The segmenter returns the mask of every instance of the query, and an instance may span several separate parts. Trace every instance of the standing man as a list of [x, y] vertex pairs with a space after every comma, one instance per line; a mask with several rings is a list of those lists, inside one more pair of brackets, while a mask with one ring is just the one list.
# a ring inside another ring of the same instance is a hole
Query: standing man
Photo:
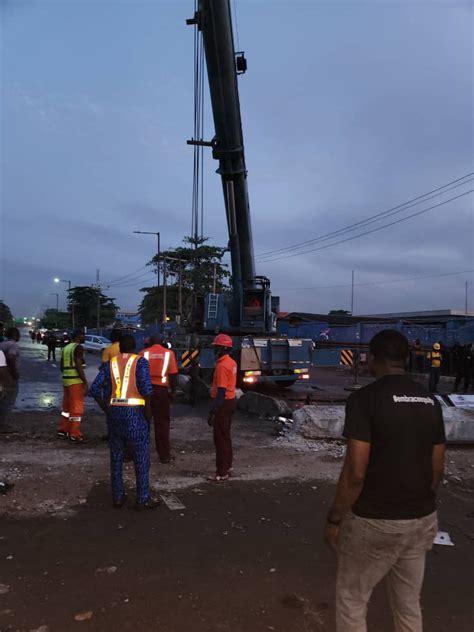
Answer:
[[463, 392], [467, 393], [470, 384], [471, 376], [474, 364], [473, 362], [474, 358], [472, 350], [472, 345], [469, 343], [459, 350], [458, 359], [456, 370], [456, 377], [454, 387], [454, 392], [457, 392], [462, 379], [464, 382]]
[[132, 335], [124, 335], [120, 342], [120, 354], [101, 366], [99, 372], [92, 385], [89, 393], [97, 402], [108, 418], [112, 494], [114, 507], [121, 508], [126, 500], [123, 478], [123, 464], [124, 456], [127, 446], [132, 450], [136, 479], [136, 510], [154, 509], [159, 503], [150, 496], [149, 479], [150, 458], [149, 453], [149, 420], [151, 416], [150, 398], [153, 391], [149, 373], [149, 366], [147, 360], [134, 354], [135, 340]]
[[420, 340], [416, 339], [414, 344], [415, 360], [416, 369], [418, 373], [423, 373], [424, 365], [424, 354]]
[[170, 403], [175, 394], [177, 383], [178, 368], [174, 352], [170, 349], [163, 346], [164, 336], [158, 333], [150, 338], [150, 346], [138, 354], [149, 362], [150, 373], [153, 392], [151, 399], [151, 412], [154, 420], [155, 446], [161, 464], [169, 464], [175, 460], [171, 453], [170, 442]]
[[441, 346], [439, 342], [433, 344], [431, 352], [428, 353], [428, 358], [430, 361], [429, 388], [429, 392], [435, 393], [437, 392], [437, 388], [440, 377], [442, 359], [442, 355], [440, 350]]
[[56, 337], [53, 332], [49, 331], [46, 334], [46, 343], [48, 351], [48, 355], [47, 360], [50, 361], [52, 357], [54, 362], [55, 360], [56, 362], [56, 347], [57, 341]]
[[236, 406], [235, 395], [237, 376], [237, 364], [230, 356], [233, 345], [232, 338], [225, 334], [218, 334], [213, 342], [217, 358], [210, 395], [214, 401], [208, 416], [208, 424], [213, 427], [213, 431], [216, 456], [216, 475], [207, 479], [214, 482], [223, 482], [229, 479], [232, 472], [233, 454], [231, 432], [232, 417]]
[[17, 328], [11, 327], [6, 332], [6, 338], [0, 344], [0, 350], [3, 352], [10, 377], [11, 378], [6, 385], [4, 391], [4, 396], [0, 405], [0, 422], [4, 423], [7, 417], [15, 405], [18, 394], [19, 382], [20, 375], [19, 372], [19, 364], [20, 352], [18, 343], [20, 338], [20, 333]]
[[[12, 383], [12, 378], [9, 370], [7, 366], [6, 357], [3, 351], [0, 350], [0, 432], [3, 431], [2, 425], [3, 417], [3, 401]], [[15, 485], [6, 480], [0, 480], [0, 494], [4, 495], [10, 491]]]
[[339, 554], [336, 589], [336, 614], [337, 632], [365, 632], [367, 605], [374, 588], [385, 576], [396, 632], [422, 632], [422, 619], [419, 600], [423, 580], [426, 551], [430, 549], [437, 531], [437, 521], [435, 495], [444, 470], [445, 436], [441, 407], [437, 399], [405, 373], [409, 350], [407, 339], [397, 330], [383, 330], [370, 341], [369, 367], [376, 381], [351, 395], [347, 401], [345, 425], [343, 435], [348, 441], [346, 455], [333, 504], [328, 514], [325, 535], [326, 543]]
[[78, 444], [83, 442], [83, 437], [81, 431], [81, 424], [84, 411], [84, 399], [88, 386], [83, 366], [84, 358], [84, 353], [82, 345], [85, 339], [84, 333], [81, 329], [72, 333], [72, 342], [65, 346], [62, 353], [61, 362], [61, 367], [63, 386], [63, 402], [62, 411], [57, 432], [58, 438], [69, 438], [70, 442]]
[[122, 335], [121, 330], [117, 329], [113, 329], [111, 333], [110, 339], [112, 344], [107, 347], [102, 351], [102, 355], [101, 360], [103, 364], [107, 363], [114, 357], [120, 355], [120, 342]]

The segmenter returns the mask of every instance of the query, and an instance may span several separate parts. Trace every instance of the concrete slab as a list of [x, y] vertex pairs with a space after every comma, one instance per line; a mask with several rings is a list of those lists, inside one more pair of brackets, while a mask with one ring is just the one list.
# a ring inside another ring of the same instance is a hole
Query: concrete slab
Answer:
[[[294, 412], [293, 417], [294, 422], [293, 430], [308, 439], [335, 438], [341, 438], [344, 425], [345, 406], [318, 406], [310, 405], [304, 406]], [[467, 409], [452, 407], [444, 407], [443, 412], [446, 431], [446, 436], [448, 443], [474, 443], [474, 409]]]

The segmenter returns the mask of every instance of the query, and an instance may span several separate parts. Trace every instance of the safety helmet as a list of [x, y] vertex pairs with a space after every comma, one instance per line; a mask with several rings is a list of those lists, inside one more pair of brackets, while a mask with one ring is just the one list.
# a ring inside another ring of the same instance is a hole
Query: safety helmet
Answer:
[[434, 343], [433, 345], [433, 349], [437, 351], [441, 349], [441, 347], [439, 343]]
[[231, 337], [226, 334], [218, 334], [215, 338], [212, 343], [212, 345], [217, 346], [219, 346], [231, 348], [233, 347], [233, 342]]

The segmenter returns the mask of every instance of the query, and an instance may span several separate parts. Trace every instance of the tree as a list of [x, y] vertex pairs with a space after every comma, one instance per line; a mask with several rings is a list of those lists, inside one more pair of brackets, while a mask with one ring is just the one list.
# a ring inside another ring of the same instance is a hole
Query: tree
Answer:
[[[75, 319], [75, 323], [77, 327], [101, 328], [113, 324], [117, 312], [119, 308], [114, 304], [115, 299], [106, 296], [99, 288], [90, 286], [77, 286], [70, 289], [68, 298], [69, 306], [69, 312], [71, 312], [72, 303], [74, 303]], [[99, 320], [98, 317], [98, 305], [99, 307]]]
[[67, 312], [61, 311], [57, 312], [56, 309], [49, 308], [45, 310], [45, 311], [43, 316], [40, 321], [40, 326], [49, 329], [66, 329], [70, 327], [70, 316]]
[[[167, 314], [170, 318], [179, 314], [179, 287], [181, 282], [181, 292], [182, 314], [185, 319], [191, 320], [194, 302], [197, 297], [213, 291], [220, 292], [230, 291], [228, 283], [230, 274], [222, 263], [222, 259], [227, 249], [222, 247], [207, 245], [208, 238], [197, 238], [185, 237], [183, 240], [184, 246], [162, 252], [159, 259], [157, 254], [148, 264], [156, 271], [159, 265], [163, 276], [163, 271], [166, 266], [167, 289], [166, 294]], [[146, 324], [162, 320], [163, 298], [163, 288], [146, 287], [139, 290], [145, 294], [139, 309], [142, 319]]]
[[13, 322], [13, 318], [12, 313], [8, 305], [2, 301], [0, 301], [0, 322], [4, 324], [6, 326], [10, 326]]

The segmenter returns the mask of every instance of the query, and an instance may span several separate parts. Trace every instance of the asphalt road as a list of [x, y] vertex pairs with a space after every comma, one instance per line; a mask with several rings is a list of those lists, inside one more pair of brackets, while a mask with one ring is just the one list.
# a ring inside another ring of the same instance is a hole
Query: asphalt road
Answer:
[[[41, 410], [60, 409], [62, 398], [62, 386], [60, 368], [61, 349], [56, 349], [56, 361], [47, 361], [47, 346], [40, 344], [32, 343], [30, 338], [23, 334], [20, 341], [21, 367], [20, 387], [16, 405], [16, 410]], [[96, 353], [85, 352], [86, 364], [86, 376], [90, 384], [96, 376], [100, 362], [100, 355]], [[86, 398], [86, 406], [91, 407], [96, 406], [90, 399]]]

